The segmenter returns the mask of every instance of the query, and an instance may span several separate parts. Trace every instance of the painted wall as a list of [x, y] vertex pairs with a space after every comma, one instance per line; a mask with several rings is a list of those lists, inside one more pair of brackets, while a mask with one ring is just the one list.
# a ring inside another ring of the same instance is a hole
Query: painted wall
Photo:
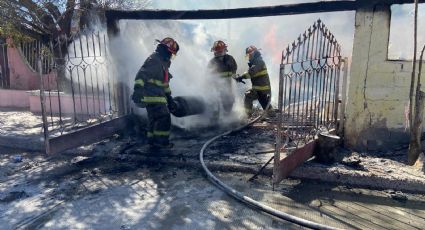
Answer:
[[402, 61], [391, 61], [387, 60], [389, 39], [391, 11], [389, 5], [378, 5], [363, 8], [356, 11], [355, 24], [355, 35], [354, 39], [352, 61], [350, 78], [348, 84], [345, 126], [344, 124], [345, 144], [349, 147], [358, 150], [381, 150], [390, 149], [404, 143], [408, 143], [407, 117], [406, 110], [408, 103], [409, 92], [412, 66], [412, 62]]
[[23, 108], [29, 108], [29, 100], [28, 96], [27, 91], [20, 90], [0, 89], [0, 107], [4, 107]]
[[[9, 39], [8, 44], [9, 44], [7, 49], [8, 55], [8, 60], [10, 75], [10, 89], [25, 90], [30, 90], [39, 89], [40, 85], [39, 77], [37, 72], [32, 69], [26, 62], [25, 59], [18, 49], [13, 46]], [[46, 89], [56, 89], [55, 84], [56, 84], [54, 71], [50, 74], [44, 75], [44, 85]]]
[[[48, 114], [52, 113], [56, 115], [60, 113], [63, 115], [67, 115], [70, 116], [75, 114], [78, 115], [88, 115], [97, 116], [101, 114], [106, 114], [109, 110], [109, 106], [107, 101], [103, 98], [98, 98], [95, 96], [91, 97], [87, 97], [75, 95], [74, 99], [71, 95], [66, 95], [62, 93], [59, 98], [56, 93], [49, 94], [45, 91], [45, 108]], [[28, 93], [29, 103], [30, 111], [34, 113], [41, 113], [40, 91], [33, 91]]]

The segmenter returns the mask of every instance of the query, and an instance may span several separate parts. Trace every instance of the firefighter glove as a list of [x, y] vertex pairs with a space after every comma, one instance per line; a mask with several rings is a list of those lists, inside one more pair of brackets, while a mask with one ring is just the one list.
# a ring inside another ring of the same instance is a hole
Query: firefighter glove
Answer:
[[145, 106], [143, 102], [142, 101], [142, 96], [143, 96], [141, 91], [139, 90], [134, 90], [134, 91], [131, 98], [134, 103], [139, 107], [140, 107], [144, 108]]
[[234, 78], [237, 82], [240, 82], [244, 84], [246, 83], [243, 81], [244, 77], [243, 74], [241, 77], [238, 73]]
[[171, 96], [167, 96], [167, 105], [170, 112], [173, 113], [176, 111], [177, 111], [178, 107], [177, 103], [174, 100]]

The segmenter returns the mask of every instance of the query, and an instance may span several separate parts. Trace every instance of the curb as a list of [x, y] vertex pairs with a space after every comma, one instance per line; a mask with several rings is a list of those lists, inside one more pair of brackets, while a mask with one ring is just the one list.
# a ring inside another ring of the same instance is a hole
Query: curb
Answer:
[[[37, 140], [39, 138], [31, 137], [16, 137], [18, 136], [12, 137], [4, 136], [0, 136], [0, 146], [11, 148], [13, 148], [30, 151], [44, 151], [44, 143], [41, 139]], [[40, 138], [42, 138], [41, 135]]]
[[[357, 174], [353, 174], [344, 172], [333, 172], [330, 168], [314, 166], [315, 165], [303, 165], [295, 170], [290, 174], [290, 178], [297, 179], [319, 180], [320, 181], [367, 188], [381, 190], [392, 190], [415, 193], [425, 193], [425, 183], [421, 181], [415, 180], [397, 179], [393, 178], [381, 177], [360, 171], [352, 170]], [[194, 157], [189, 158], [185, 157], [150, 156], [134, 155], [127, 155], [126, 160], [143, 164], [165, 164], [170, 166], [183, 167], [188, 167], [202, 169], [198, 159]], [[206, 162], [208, 167], [212, 170], [216, 171], [248, 173], [253, 175], [258, 172], [260, 166], [254, 166], [240, 165], [223, 161], [217, 161], [213, 162]], [[266, 167], [261, 175], [272, 176], [272, 167]]]

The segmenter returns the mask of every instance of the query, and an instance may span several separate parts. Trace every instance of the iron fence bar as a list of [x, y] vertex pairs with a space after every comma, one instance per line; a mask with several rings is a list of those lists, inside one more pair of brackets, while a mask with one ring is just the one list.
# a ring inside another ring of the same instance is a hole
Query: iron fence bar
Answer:
[[[59, 126], [62, 131], [63, 122], [62, 117], [62, 107], [60, 93], [60, 86], [57, 74], [57, 72], [56, 73], [56, 79], [55, 77], [57, 92], [58, 101], [59, 117]], [[54, 56], [54, 52], [53, 39], [51, 39], [49, 43], [50, 45], [50, 49], [52, 56]], [[61, 51], [60, 47], [59, 49], [60, 55], [62, 54]], [[64, 66], [60, 66], [59, 68], [64, 68]], [[56, 67], [56, 71], [59, 71], [57, 69]], [[62, 72], [61, 70], [60, 72]], [[54, 58], [53, 59], [54, 61]]]
[[318, 125], [317, 119], [318, 121], [317, 114], [317, 107], [319, 103], [318, 98], [318, 90], [320, 86], [319, 83], [320, 83], [321, 69], [315, 69], [315, 76], [314, 83], [315, 85], [313, 91], [314, 89], [314, 104], [313, 108], [314, 114], [313, 118], [314, 122], [314, 127], [317, 127]]
[[[98, 31], [97, 35], [99, 43], [99, 48], [100, 56], [102, 56], [102, 52], [101, 43], [100, 34]], [[106, 50], [106, 43], [104, 43], [105, 48]]]
[[[86, 41], [85, 43], [86, 43], [87, 57], [90, 57], [90, 51], [88, 39], [89, 39], [87, 35], [84, 36], [84, 37]], [[82, 56], [84, 57], [83, 53]]]
[[94, 75], [93, 72], [92, 65], [89, 66], [91, 88], [91, 92], [92, 96], [91, 94], [92, 102], [93, 116], [96, 117], [96, 110], [95, 95], [94, 91], [93, 76]]
[[[328, 91], [329, 75], [331, 74], [329, 69], [328, 66], [326, 55], [325, 55], [322, 60], [324, 60], [324, 66], [323, 66], [325, 74], [323, 78], [322, 90], [323, 90], [321, 95], [322, 97], [322, 105], [320, 108], [321, 119], [322, 125], [326, 126], [326, 122], [327, 114], [325, 113], [327, 104], [326, 98], [327, 98]], [[329, 45], [328, 47], [329, 42], [328, 40], [327, 44], [326, 53], [328, 53]]]
[[339, 59], [336, 72], [335, 75], [334, 88], [335, 93], [334, 98], [334, 102], [333, 111], [331, 111], [333, 115], [333, 119], [335, 126], [338, 125], [337, 122], [338, 115], [339, 101], [339, 96], [340, 74], [341, 70], [340, 65], [341, 67], [341, 61], [339, 56], [338, 60]]
[[321, 73], [320, 64], [320, 57], [321, 49], [323, 41], [323, 37], [322, 36], [318, 36], [321, 34], [320, 21], [318, 21], [317, 26], [317, 34], [316, 32], [317, 39], [317, 43], [315, 56], [315, 60], [317, 60], [317, 64], [318, 72], [316, 76], [316, 80], [315, 85], [316, 83], [315, 96], [315, 118], [314, 116], [315, 121], [315, 125], [318, 126], [319, 125], [317, 122], [318, 115], [316, 111], [317, 111], [317, 107], [320, 102], [318, 99], [319, 98], [320, 80]]
[[[87, 67], [89, 66], [83, 65], [83, 70], [84, 86], [84, 91], [85, 95], [86, 105], [87, 116], [90, 118], [91, 114], [90, 116], [89, 105], [88, 97], [87, 80], [87, 73], [86, 75]], [[80, 93], [80, 97], [81, 99], [81, 95]]]
[[333, 35], [329, 33], [329, 44], [330, 48], [328, 53], [327, 60], [326, 58], [327, 65], [330, 70], [330, 77], [329, 75], [327, 85], [328, 85], [327, 94], [327, 100], [326, 105], [327, 105], [325, 109], [326, 111], [326, 123], [329, 123], [329, 120], [332, 119], [332, 114], [329, 113], [330, 106], [333, 104], [331, 100], [331, 94], [335, 92], [333, 89], [334, 75], [335, 68], [335, 64], [333, 58], [331, 60], [331, 57], [333, 57], [334, 48], [333, 41]]
[[80, 68], [81, 67], [77, 66], [77, 73], [76, 71], [77, 75], [77, 80], [78, 90], [78, 94], [80, 105], [80, 112], [81, 114], [84, 110], [83, 111], [82, 94], [81, 88], [80, 73]]
[[50, 115], [52, 126], [52, 127], [54, 126], [53, 115], [52, 103], [51, 98], [50, 80], [49, 76], [45, 76], [47, 77], [48, 90], [47, 88], [48, 92], [49, 102]]
[[329, 104], [326, 109], [327, 109], [326, 114], [327, 114], [326, 123], [328, 123], [333, 120], [333, 114], [331, 111], [331, 107], [334, 108], [335, 106], [334, 102], [332, 101], [331, 100], [331, 95], [333, 94], [335, 98], [335, 78], [334, 76], [336, 72], [334, 68], [331, 68], [330, 82], [329, 86], [329, 90], [327, 103]]
[[297, 104], [294, 103], [294, 106], [297, 105], [297, 118], [296, 116], [297, 123], [296, 127], [297, 131], [301, 126], [300, 121], [300, 104], [302, 85], [302, 73], [300, 73], [298, 78], [298, 82], [297, 82], [296, 86], [298, 89], [298, 97]]
[[[343, 75], [341, 81], [341, 106], [339, 110], [339, 120], [338, 127], [339, 135], [343, 136], [344, 132], [345, 113], [346, 99], [347, 86], [348, 66], [348, 58], [344, 58], [343, 61]], [[334, 119], [337, 119], [337, 115], [336, 118]]]
[[333, 123], [333, 112], [330, 111], [330, 107], [331, 105], [333, 109], [335, 106], [334, 102], [331, 100], [333, 94], [333, 97], [336, 97], [335, 92], [336, 92], [335, 88], [336, 74], [337, 63], [335, 63], [335, 58], [336, 48], [335, 44], [336, 39], [335, 39], [334, 35], [329, 32], [329, 37], [331, 49], [330, 50], [329, 55], [327, 59], [328, 66], [331, 70], [330, 79], [327, 103], [328, 105], [326, 109], [327, 109], [327, 115], [326, 124], [327, 122], [329, 127], [332, 121]]
[[5, 43], [1, 45], [2, 49], [2, 56], [3, 62], [1, 66], [2, 70], [1, 68], [1, 87], [4, 88], [8, 88], [8, 81], [9, 76], [8, 71], [8, 58], [6, 57], [7, 53], [8, 46], [7, 43]]
[[94, 34], [92, 31], [91, 36], [93, 51], [93, 56], [96, 57], [96, 51]]
[[[300, 124], [303, 128], [304, 124], [304, 115], [305, 97], [305, 86], [306, 82], [305, 75], [304, 58], [306, 51], [306, 42], [305, 44], [306, 39], [304, 39], [305, 37], [305, 32], [304, 34], [299, 36], [300, 40], [302, 40], [302, 54], [301, 61], [300, 65], [302, 72], [300, 80], [300, 87], [302, 87], [302, 90], [300, 90], [300, 92], [302, 91], [301, 97], [302, 97], [301, 102], [301, 116], [300, 118], [301, 122]], [[301, 133], [303, 139], [303, 133]], [[302, 35], [302, 39], [301, 37]], [[302, 86], [301, 85], [302, 83]], [[299, 115], [300, 117], [300, 114]]]
[[[110, 79], [109, 72], [108, 70], [109, 66], [106, 66], [107, 72], [106, 70], [107, 87], [108, 91], [109, 113], [112, 113], [113, 110], [112, 109], [111, 91]], [[104, 44], [104, 49], [105, 57], [107, 57], [106, 42], [106, 37], [107, 36], [103, 35], [103, 39], [105, 46]]]
[[323, 62], [323, 66], [322, 66], [324, 73], [323, 77], [322, 78], [321, 93], [320, 91], [321, 99], [321, 105], [319, 108], [319, 112], [321, 123], [322, 126], [324, 123], [324, 114], [321, 113], [322, 108], [326, 107], [325, 106], [326, 92], [327, 94], [326, 89], [327, 85], [326, 84], [328, 76], [328, 73], [326, 56], [328, 52], [329, 46], [329, 41], [327, 37], [327, 29], [325, 29], [323, 24], [322, 23], [323, 32], [322, 30], [323, 36], [322, 34], [323, 38], [324, 41], [322, 53], [320, 60], [324, 61]]
[[[320, 45], [321, 43], [322, 38], [323, 37], [319, 36], [320, 32], [320, 23], [318, 20], [316, 27], [317, 25], [316, 33], [317, 39], [317, 43], [315, 53], [315, 59], [319, 59], [320, 47], [319, 43]], [[319, 40], [320, 38], [320, 42]]]
[[40, 83], [40, 96], [41, 108], [43, 125], [44, 143], [46, 155], [50, 153], [49, 132], [47, 118], [45, 108], [45, 102], [44, 87], [42, 71], [42, 65], [41, 56], [42, 55], [38, 54], [38, 71]]
[[308, 101], [310, 101], [310, 107], [307, 106], [308, 114], [309, 125], [312, 125], [313, 121], [312, 116], [313, 118], [313, 112], [312, 114], [313, 108], [313, 89], [314, 77], [314, 73], [315, 71], [313, 70], [308, 73], [309, 83], [311, 82], [311, 86], [309, 84], [308, 89], [309, 89], [308, 95], [309, 97]]
[[[305, 71], [303, 71], [303, 79], [302, 93], [302, 97], [301, 120], [301, 127], [304, 127], [301, 129], [305, 129], [306, 125], [305, 118], [305, 109], [306, 101], [307, 99], [305, 93], [306, 95], [306, 82], [308, 81], [307, 76]], [[302, 131], [301, 136], [303, 139], [306, 138], [304, 131], [303, 133]]]
[[272, 184], [273, 186], [277, 182], [277, 178], [280, 161], [280, 151], [282, 144], [282, 130], [283, 116], [283, 112], [284, 112], [282, 107], [283, 101], [283, 84], [285, 67], [282, 63], [280, 66], [279, 79], [279, 84], [278, 105], [278, 123], [277, 127], [276, 144], [274, 155], [273, 176]]
[[[311, 66], [309, 66], [307, 70], [304, 70], [308, 73], [306, 74], [307, 82], [307, 86], [305, 94], [307, 98], [306, 97], [305, 115], [305, 123], [308, 124], [309, 122], [309, 118], [308, 113], [309, 115], [308, 107], [309, 109], [309, 104], [310, 98], [309, 100], [310, 82], [311, 81], [310, 70]], [[311, 38], [311, 27], [307, 30], [308, 32], [308, 34], [304, 33], [305, 38], [306, 41], [308, 37], [307, 48], [306, 56], [305, 58], [305, 62], [309, 62], [308, 61], [310, 58], [309, 54], [310, 50]]]
[[[76, 68], [70, 65], [68, 66], [69, 72], [71, 83], [71, 90], [73, 105], [73, 110], [74, 122], [78, 121], [77, 120], [77, 118], [76, 113], [77, 115], [76, 109], [75, 96], [74, 83], [73, 79], [72, 68]], [[78, 71], [77, 72], [78, 74]]]
[[[291, 119], [294, 117], [291, 114], [291, 106], [292, 100], [291, 102], [292, 96], [292, 77], [288, 77], [286, 81], [287, 85], [284, 87], [287, 87], [289, 89], [288, 96], [288, 104], [286, 106], [288, 109], [288, 115], [289, 121], [287, 122], [290, 122], [287, 127], [287, 130], [289, 130], [289, 124], [291, 124], [294, 122]], [[288, 81], [289, 78], [289, 82]], [[289, 85], [287, 84], [289, 83]]]

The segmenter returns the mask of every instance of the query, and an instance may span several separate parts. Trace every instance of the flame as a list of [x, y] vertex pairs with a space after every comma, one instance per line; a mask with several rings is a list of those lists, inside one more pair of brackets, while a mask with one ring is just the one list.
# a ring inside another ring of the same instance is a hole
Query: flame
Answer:
[[264, 48], [270, 52], [270, 56], [273, 64], [279, 64], [281, 60], [281, 50], [283, 49], [280, 49], [277, 41], [277, 31], [278, 27], [274, 24], [273, 25], [269, 27], [268, 31], [265, 34], [262, 43], [264, 44]]

